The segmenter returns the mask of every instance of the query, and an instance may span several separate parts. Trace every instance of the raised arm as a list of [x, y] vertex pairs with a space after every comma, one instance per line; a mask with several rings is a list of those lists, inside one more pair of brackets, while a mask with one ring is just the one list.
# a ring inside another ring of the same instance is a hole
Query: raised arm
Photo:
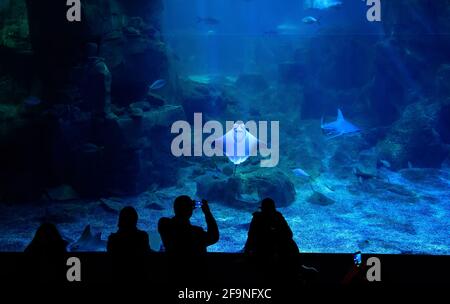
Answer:
[[205, 216], [205, 219], [207, 224], [206, 239], [205, 241], [207, 246], [214, 244], [219, 240], [219, 231], [217, 223], [214, 217], [211, 212], [207, 201], [206, 200], [202, 200], [202, 210]]

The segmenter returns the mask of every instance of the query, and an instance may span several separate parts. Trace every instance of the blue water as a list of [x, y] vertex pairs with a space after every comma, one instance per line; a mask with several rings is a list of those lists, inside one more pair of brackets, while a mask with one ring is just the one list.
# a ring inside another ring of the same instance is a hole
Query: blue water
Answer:
[[[369, 22], [365, 16], [369, 7], [362, 0], [343, 0], [342, 8], [318, 9], [306, 8], [303, 0], [165, 0], [161, 33], [168, 51], [172, 74], [180, 81], [181, 90], [195, 86], [227, 96], [225, 110], [208, 107], [215, 97], [201, 101], [208, 112], [204, 119], [280, 121], [280, 162], [276, 168], [285, 174], [295, 189], [295, 199], [286, 206], [279, 207], [293, 231], [295, 240], [303, 252], [344, 252], [436, 254], [450, 255], [450, 163], [448, 155], [434, 163], [434, 146], [422, 149], [436, 132], [442, 139], [441, 147], [450, 144], [447, 131], [450, 126], [442, 116], [433, 116], [428, 120], [421, 111], [415, 111], [412, 118], [405, 115], [407, 106], [416, 103], [442, 103], [449, 98], [447, 90], [434, 87], [439, 80], [435, 72], [450, 62], [445, 49], [450, 27], [439, 26], [449, 19], [432, 18], [433, 4], [427, 14], [401, 1], [394, 13], [395, 5], [383, 6], [382, 22]], [[76, 240], [88, 223], [95, 232], [102, 232], [103, 239], [116, 230], [117, 212], [97, 200], [75, 200], [64, 202], [31, 203], [14, 206], [0, 205], [0, 231], [9, 231], [0, 236], [1, 250], [24, 250], [45, 212], [62, 219], [58, 225], [63, 235], [71, 241]], [[104, 197], [115, 206], [134, 205], [140, 214], [139, 226], [151, 234], [153, 249], [159, 249], [157, 223], [160, 216], [172, 216], [172, 202], [177, 195], [186, 194], [198, 199], [197, 188], [201, 177], [228, 179], [225, 169], [230, 163], [226, 158], [214, 159], [215, 166], [206, 157], [183, 158], [184, 164], [172, 185], [151, 189], [135, 197]], [[253, 211], [257, 210], [258, 193], [243, 193], [239, 204], [229, 204], [218, 197], [209, 201], [212, 211], [217, 220], [221, 234], [220, 242], [211, 247], [211, 251], [236, 252], [242, 250]], [[321, 118], [325, 117], [327, 122], [335, 120], [338, 107], [342, 109], [346, 118], [361, 129], [359, 133], [327, 139], [320, 127]], [[246, 178], [252, 174], [270, 172], [251, 160], [236, 169], [236, 177]], [[444, 120], [425, 135], [415, 128], [415, 114], [418, 122]], [[238, 85], [242, 75], [253, 75], [265, 81], [253, 88]], [[280, 71], [283, 64], [299, 64], [302, 74], [285, 75]], [[191, 220], [195, 224], [205, 226], [202, 213], [198, 209]], [[417, 142], [400, 151], [399, 142], [403, 137]], [[305, 170], [313, 179], [296, 175], [291, 171], [296, 168]], [[377, 149], [391, 149], [390, 160], [378, 154]], [[309, 15], [320, 21], [315, 24], [306, 24], [301, 20]], [[390, 141], [384, 139], [390, 132], [401, 135]], [[329, 204], [317, 200], [317, 193], [329, 199]], [[149, 203], [158, 203], [162, 210], [148, 208]], [[198, 22], [198, 18], [212, 18], [210, 24], [206, 21]], [[369, 176], [357, 176], [360, 169]], [[186, 113], [187, 119], [192, 119], [192, 113]], [[403, 16], [401, 5], [408, 11]]]
[[[286, 48], [292, 48], [301, 44], [306, 38], [329, 34], [322, 31], [326, 28], [338, 28], [336, 35], [351, 36], [382, 34], [380, 23], [368, 23], [366, 17], [367, 7], [364, 2], [347, 0], [342, 8], [334, 10], [318, 10], [305, 8], [302, 1], [272, 1], [268, 0], [256, 1], [235, 0], [221, 1], [196, 0], [188, 2], [181, 0], [170, 0], [165, 2], [165, 7], [163, 23], [165, 38], [174, 51], [181, 55], [183, 70], [190, 74], [221, 73], [229, 73], [234, 74], [245, 71], [265, 70], [271, 65], [290, 58]], [[212, 26], [202, 23], [197, 23], [197, 16], [202, 18], [209, 17], [216, 18], [220, 23], [216, 26]], [[315, 16], [322, 24], [307, 25], [302, 23], [302, 18], [306, 16]], [[288, 26], [288, 29], [283, 30], [283, 25]]]

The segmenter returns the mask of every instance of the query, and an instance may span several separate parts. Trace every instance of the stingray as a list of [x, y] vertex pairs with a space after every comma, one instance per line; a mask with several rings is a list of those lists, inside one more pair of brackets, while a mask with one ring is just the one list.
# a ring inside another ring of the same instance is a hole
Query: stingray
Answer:
[[345, 119], [340, 109], [338, 109], [337, 120], [329, 123], [324, 123], [323, 120], [323, 116], [321, 122], [321, 127], [323, 131], [326, 135], [328, 139], [330, 139], [338, 137], [342, 135], [358, 133], [362, 130], [356, 126]]
[[243, 123], [236, 123], [230, 131], [229, 131], [223, 136], [215, 140], [215, 145], [222, 145], [224, 153], [233, 164], [237, 165], [241, 164], [246, 161], [249, 157], [257, 155], [258, 143], [260, 143], [258, 139], [252, 134], [248, 131]]
[[87, 225], [83, 231], [83, 232], [79, 239], [75, 242], [69, 245], [69, 248], [71, 252], [89, 251], [104, 251], [106, 248], [106, 243], [105, 241], [101, 239], [101, 233], [98, 233], [94, 235], [92, 234], [90, 225]]

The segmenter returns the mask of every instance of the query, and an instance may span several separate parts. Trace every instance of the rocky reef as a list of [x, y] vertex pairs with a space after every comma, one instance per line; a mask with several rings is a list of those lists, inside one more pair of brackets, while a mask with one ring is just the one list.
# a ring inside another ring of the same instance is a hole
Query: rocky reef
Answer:
[[278, 207], [285, 207], [295, 202], [296, 193], [294, 185], [287, 175], [283, 171], [276, 169], [271, 170], [253, 170], [250, 172], [233, 173], [231, 177], [226, 175], [226, 170], [224, 176], [218, 176], [204, 175], [197, 179], [197, 191], [196, 195], [199, 197], [207, 197], [214, 201], [219, 201], [233, 207], [240, 208], [244, 206], [250, 210], [258, 208], [261, 200], [267, 197], [272, 197], [277, 203]]
[[[165, 184], [175, 179], [177, 170], [176, 161], [163, 161], [171, 155], [160, 147], [168, 147], [166, 132], [168, 122], [185, 117], [182, 108], [173, 105], [172, 91], [175, 86], [171, 79], [165, 44], [161, 34], [160, 15], [163, 9], [162, 1], [106, 1], [84, 0], [82, 11], [83, 21], [79, 23], [69, 23], [65, 18], [67, 8], [65, 3], [56, 4], [52, 1], [20, 1], [10, 2], [0, 9], [2, 19], [0, 47], [1, 57], [0, 63], [1, 145], [2, 152], [1, 199], [7, 201], [40, 199], [51, 186], [69, 184], [83, 196], [100, 195], [104, 193], [133, 194], [145, 191], [151, 184]], [[158, 92], [148, 93], [148, 85], [158, 79], [167, 79], [167, 86]]]
[[439, 133], [438, 125], [442, 124], [443, 114], [448, 112], [448, 104], [438, 102], [431, 104], [422, 103], [418, 102], [407, 106], [404, 111], [401, 118], [392, 126], [383, 140], [379, 142], [378, 146], [380, 153], [380, 157], [387, 160], [397, 169], [403, 168], [414, 165], [421, 167], [440, 167], [443, 162], [448, 155], [450, 147]]

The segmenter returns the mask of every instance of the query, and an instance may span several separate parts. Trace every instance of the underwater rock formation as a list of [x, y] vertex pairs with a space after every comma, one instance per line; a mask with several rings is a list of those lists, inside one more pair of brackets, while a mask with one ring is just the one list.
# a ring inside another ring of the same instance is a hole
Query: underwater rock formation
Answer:
[[[181, 107], [168, 105], [153, 110], [141, 111], [139, 117], [130, 113], [97, 125], [96, 130], [101, 146], [95, 149], [89, 149], [80, 153], [65, 153], [75, 158], [74, 173], [76, 177], [72, 181], [80, 193], [93, 195], [107, 190], [113, 193], [122, 194], [135, 194], [145, 191], [150, 184], [154, 183], [162, 185], [173, 182], [176, 178], [178, 163], [170, 152], [170, 143], [165, 131], [169, 128], [172, 121], [184, 119], [184, 114]], [[67, 144], [73, 148], [69, 149], [77, 152], [77, 139], [80, 135], [75, 132], [79, 125], [65, 125], [63, 133]], [[162, 160], [154, 163], [154, 159]], [[82, 139], [87, 134], [81, 134]], [[71, 133], [73, 137], [69, 137]]]
[[274, 170], [272, 171], [267, 171], [261, 174], [255, 173], [249, 177], [247, 182], [250, 190], [255, 188], [260, 199], [263, 199], [267, 197], [271, 197], [276, 203], [278, 207], [286, 207], [295, 202], [296, 194], [294, 186], [287, 175], [283, 171], [279, 170]]
[[[428, 36], [427, 34], [448, 33], [450, 29], [450, 24], [447, 19], [450, 13], [450, 3], [448, 0], [434, 1], [432, 5], [426, 1], [416, 0], [401, 0], [396, 2], [388, 1], [382, 1], [383, 11], [383, 20], [382, 24], [386, 33], [392, 37], [396, 43], [407, 49], [417, 52], [422, 58], [427, 58], [428, 69], [432, 70], [442, 61], [448, 59], [447, 55], [450, 49], [450, 42], [443, 34], [436, 37], [433, 35]], [[429, 57], [429, 51], [439, 47], [440, 52], [436, 52], [435, 56]]]
[[186, 117], [188, 120], [192, 120], [194, 116], [194, 113], [202, 113], [204, 116], [216, 118], [225, 112], [229, 103], [230, 99], [224, 92], [215, 86], [191, 81], [185, 81], [182, 85], [182, 93], [181, 100]]
[[364, 150], [359, 153], [358, 161], [356, 166], [356, 170], [357, 170], [368, 176], [377, 176], [378, 174], [377, 166], [380, 159], [378, 153], [375, 148], [373, 148], [368, 150]]
[[111, 113], [111, 79], [112, 77], [104, 58], [97, 56], [98, 52], [97, 45], [93, 43], [89, 43], [87, 46], [87, 62], [85, 66], [84, 77], [81, 88], [83, 101], [87, 106], [94, 118], [103, 118], [107, 116]]
[[303, 87], [304, 95], [304, 101], [302, 105], [302, 119], [312, 118], [317, 119], [337, 108], [344, 108], [351, 116], [355, 113], [366, 113], [370, 104], [361, 102], [362, 92], [372, 82], [375, 63], [372, 59], [375, 55], [374, 46], [378, 40], [366, 37], [355, 40], [352, 36], [345, 37], [336, 34], [341, 30], [346, 32], [346, 28], [323, 28], [320, 34], [307, 39], [309, 47], [299, 47], [293, 54], [294, 65], [286, 66], [280, 70], [282, 80], [291, 74], [291, 76], [298, 74], [287, 83], [291, 83], [296, 80]]
[[[83, 23], [71, 23], [66, 20], [67, 5], [64, 1], [57, 3], [47, 0], [9, 1], [0, 7], [1, 24], [0, 33], [0, 117], [2, 124], [0, 134], [0, 146], [5, 157], [0, 163], [2, 167], [0, 197], [5, 200], [20, 201], [40, 198], [47, 189], [66, 184], [73, 187], [81, 196], [100, 195], [105, 192], [128, 194], [142, 192], [155, 180], [163, 184], [176, 177], [177, 167], [174, 162], [152, 163], [152, 157], [163, 159], [171, 156], [170, 151], [166, 151], [158, 145], [170, 146], [165, 138], [160, 143], [162, 130], [167, 130], [172, 119], [181, 119], [185, 116], [181, 107], [165, 106], [164, 90], [148, 96], [148, 85], [157, 79], [169, 78], [169, 67], [167, 62], [166, 47], [161, 35], [160, 17], [163, 8], [161, 0], [128, 2], [121, 0], [104, 1], [90, 0], [84, 2], [82, 8]], [[166, 171], [171, 174], [160, 174]]]
[[280, 83], [287, 84], [297, 84], [303, 82], [306, 76], [307, 76], [305, 67], [303, 63], [301, 62], [286, 62], [278, 64], [278, 68], [279, 78]]
[[233, 176], [229, 177], [214, 177], [209, 175], [205, 175], [197, 179], [197, 196], [207, 198], [211, 200], [216, 200], [225, 204], [237, 207], [243, 204], [257, 206], [261, 200], [267, 197], [274, 199], [278, 207], [285, 207], [290, 205], [295, 201], [296, 193], [294, 185], [287, 175], [281, 169], [276, 169], [264, 170], [260, 169], [253, 172], [243, 173], [237, 173]]
[[[445, 87], [444, 82], [440, 81], [441, 86], [437, 89], [437, 81], [442, 77], [446, 77], [448, 83], [449, 79], [445, 72], [445, 64], [449, 64], [450, 42], [442, 33], [448, 33], [450, 26], [448, 18], [450, 8], [449, 1], [436, 1], [431, 5], [425, 1], [417, 0], [402, 0], [398, 1], [382, 1], [383, 11], [383, 20], [382, 24], [386, 36], [376, 44], [375, 50], [374, 71], [375, 75], [371, 84], [367, 89], [368, 97], [372, 100], [371, 105], [374, 113], [382, 113], [378, 118], [379, 123], [388, 124], [394, 122], [402, 115], [402, 109], [409, 104], [414, 103], [427, 95], [432, 95], [437, 91], [442, 92], [436, 100], [443, 101], [447, 98], [448, 94], [444, 95]], [[433, 49], [440, 52], [433, 52], [434, 56], [429, 56]]]
[[252, 93], [259, 93], [267, 89], [268, 88], [268, 84], [263, 75], [255, 73], [245, 73], [240, 75], [239, 75], [237, 80], [236, 81], [236, 86], [241, 90]]
[[441, 65], [438, 71], [436, 79], [436, 92], [437, 96], [438, 96], [445, 99], [450, 97], [450, 61], [449, 63]]
[[[404, 1], [404, 5], [384, 0], [384, 20], [383, 25], [386, 36], [385, 40], [381, 41], [377, 44], [375, 76], [372, 84], [368, 89], [374, 113], [383, 113], [384, 117], [379, 122], [386, 124], [394, 122], [386, 137], [377, 144], [381, 158], [385, 158], [391, 162], [394, 169], [398, 169], [408, 167], [408, 163], [421, 167], [439, 167], [448, 154], [448, 145], [450, 141], [449, 129], [450, 123], [449, 115], [450, 111], [448, 99], [449, 93], [448, 84], [450, 80], [450, 75], [448, 70], [450, 43], [444, 36], [438, 34], [448, 32], [450, 25], [448, 21], [449, 1], [442, 1], [429, 5], [422, 1]], [[431, 49], [439, 49], [435, 56], [429, 56]]]
[[[161, 130], [167, 128], [168, 120], [185, 118], [182, 107], [166, 106], [164, 90], [148, 95], [148, 85], [157, 79], [170, 79], [165, 45], [161, 35], [160, 16], [163, 8], [161, 0], [127, 2], [122, 0], [105, 1], [87, 0], [83, 2], [82, 10], [83, 22], [71, 23], [66, 20], [67, 6], [65, 2], [21, 0], [9, 2], [0, 8], [0, 108], [1, 130], [0, 147], [4, 156], [0, 163], [2, 170], [1, 176], [0, 199], [12, 201], [34, 200], [41, 197], [47, 189], [65, 185], [71, 186], [82, 196], [94, 196], [106, 193], [131, 194], [143, 191], [156, 180], [160, 185], [176, 178], [177, 170], [176, 161], [153, 163], [153, 157], [164, 160], [172, 154], [160, 147], [171, 147]], [[167, 91], [172, 88], [169, 80]]]
[[26, 0], [17, 0], [15, 1], [3, 1], [0, 5], [0, 45], [10, 49], [17, 50], [21, 52], [31, 52], [31, 47], [26, 7]]
[[405, 168], [409, 165], [421, 167], [439, 167], [447, 156], [449, 152], [449, 148], [443, 141], [436, 129], [443, 106], [441, 103], [433, 103], [417, 102], [406, 107], [401, 117], [390, 129], [385, 139], [378, 143], [378, 148], [381, 159], [385, 159], [389, 161], [395, 169]]

